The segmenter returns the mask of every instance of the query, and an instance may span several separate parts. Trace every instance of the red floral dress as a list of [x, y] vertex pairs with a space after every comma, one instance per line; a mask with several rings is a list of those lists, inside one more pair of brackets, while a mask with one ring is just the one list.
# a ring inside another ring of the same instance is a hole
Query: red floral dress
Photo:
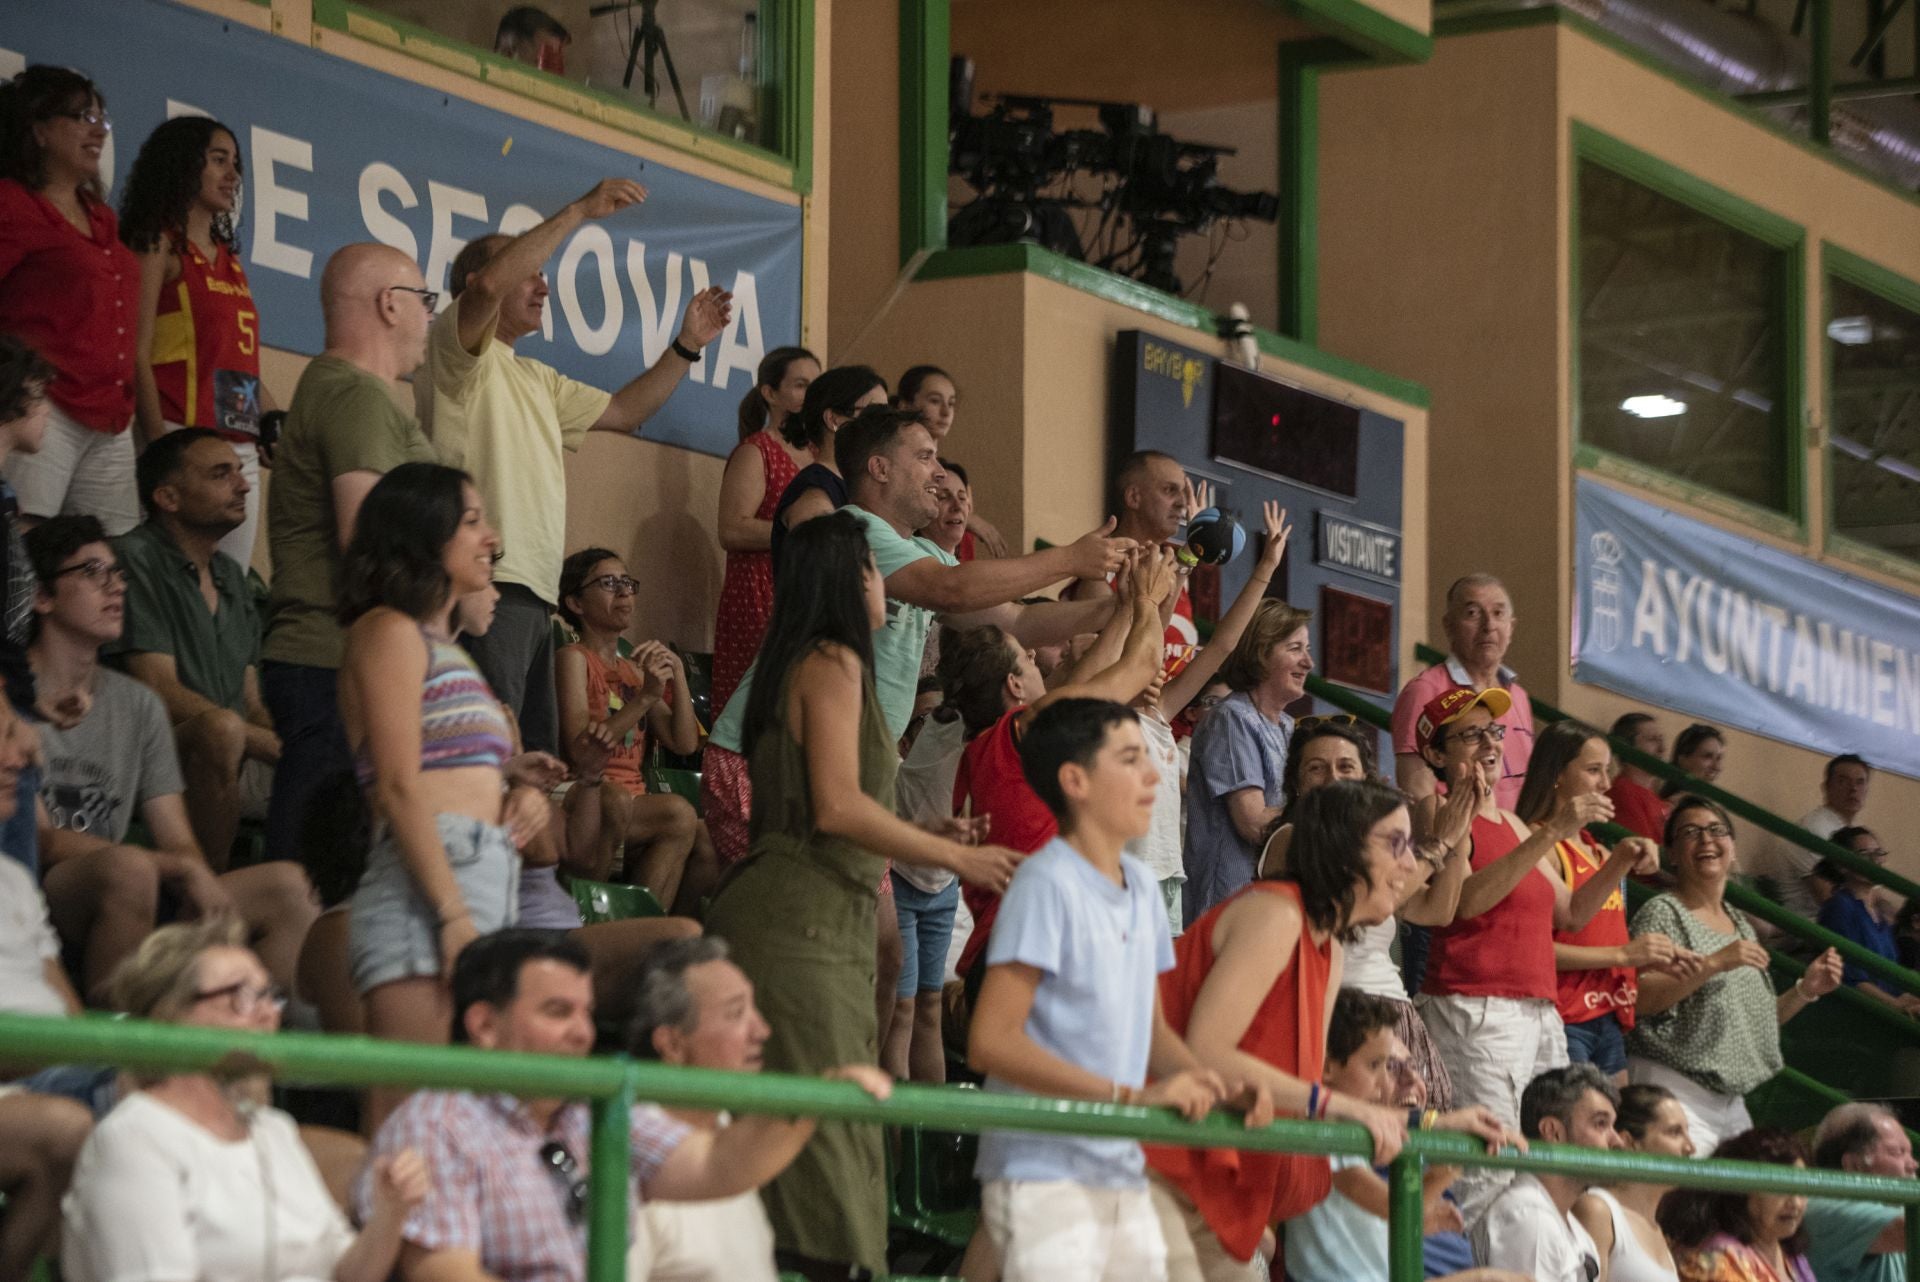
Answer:
[[[717, 719], [757, 653], [770, 617], [773, 595], [772, 560], [768, 550], [745, 552], [728, 551], [715, 625], [715, 644], [710, 687], [711, 713]], [[781, 496], [798, 471], [796, 463], [770, 431], [763, 430], [752, 435], [740, 448], [752, 444], [761, 454], [766, 480], [763, 496], [754, 517], [770, 521]]]

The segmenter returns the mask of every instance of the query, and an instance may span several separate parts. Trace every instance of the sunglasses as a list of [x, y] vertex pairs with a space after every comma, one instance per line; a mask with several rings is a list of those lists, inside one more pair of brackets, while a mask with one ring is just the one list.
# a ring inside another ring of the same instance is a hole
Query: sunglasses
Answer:
[[565, 1145], [557, 1141], [549, 1141], [540, 1148], [538, 1155], [541, 1162], [561, 1185], [564, 1191], [566, 1213], [570, 1222], [576, 1224], [583, 1223], [588, 1199], [588, 1183], [581, 1175], [577, 1161]]

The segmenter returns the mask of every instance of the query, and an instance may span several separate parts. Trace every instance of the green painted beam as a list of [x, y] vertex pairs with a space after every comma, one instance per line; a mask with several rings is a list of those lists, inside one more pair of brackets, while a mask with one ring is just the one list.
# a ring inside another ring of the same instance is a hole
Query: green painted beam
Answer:
[[1833, 88], [1832, 53], [1832, 0], [1811, 0], [1810, 20], [1809, 132], [1813, 141], [1823, 146], [1831, 140], [1831, 108]]
[[1279, 106], [1280, 180], [1281, 186], [1278, 225], [1280, 288], [1278, 325], [1280, 333], [1306, 345], [1317, 345], [1318, 263], [1318, 112], [1319, 78], [1323, 69], [1364, 62], [1366, 56], [1338, 38], [1282, 43], [1279, 52], [1280, 100]]
[[1431, 35], [1385, 14], [1363, 0], [1280, 0], [1281, 7], [1325, 35], [1343, 42], [1365, 57], [1382, 62], [1424, 62], [1432, 56], [1433, 40]]
[[899, 123], [900, 205], [899, 261], [904, 264], [920, 252], [938, 250], [946, 245], [950, 34], [949, 0], [899, 0]]

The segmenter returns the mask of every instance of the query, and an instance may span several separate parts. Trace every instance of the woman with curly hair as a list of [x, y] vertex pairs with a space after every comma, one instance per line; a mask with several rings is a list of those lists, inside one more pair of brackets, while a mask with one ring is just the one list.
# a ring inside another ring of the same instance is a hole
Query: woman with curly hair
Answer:
[[117, 218], [104, 198], [100, 159], [113, 125], [94, 82], [70, 69], [35, 64], [0, 85], [0, 333], [12, 334], [37, 351], [56, 371], [46, 390], [53, 409], [40, 452], [15, 452], [5, 460], [4, 477], [17, 493], [22, 516], [32, 523], [65, 513], [97, 516], [111, 537], [124, 533], [138, 522], [133, 441], [126, 431], [133, 413], [139, 267], [119, 239]]
[[143, 443], [180, 426], [213, 429], [234, 446], [249, 485], [245, 522], [222, 539], [218, 548], [244, 567], [252, 562], [259, 520], [260, 421], [274, 406], [259, 373], [259, 318], [241, 258], [234, 220], [243, 187], [243, 164], [235, 134], [216, 120], [187, 115], [163, 122], [143, 143], [131, 169], [121, 203], [121, 240], [140, 257], [140, 274], [135, 409], [138, 432]]

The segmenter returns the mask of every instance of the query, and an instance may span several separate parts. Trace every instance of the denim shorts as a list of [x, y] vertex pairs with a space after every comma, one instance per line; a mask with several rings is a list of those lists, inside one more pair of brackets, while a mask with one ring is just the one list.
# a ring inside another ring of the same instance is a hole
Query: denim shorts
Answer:
[[1591, 1020], [1564, 1025], [1570, 1063], [1590, 1063], [1608, 1075], [1624, 1072], [1628, 1066], [1623, 1030], [1615, 1013], [1609, 1011]]
[[923, 992], [939, 992], [943, 988], [949, 949], [959, 897], [959, 882], [955, 880], [938, 892], [928, 893], [913, 885], [903, 877], [895, 876], [893, 880], [894, 896], [903, 947], [903, 958], [896, 994], [898, 998], [908, 998]]
[[[376, 836], [366, 870], [352, 899], [349, 920], [349, 961], [353, 983], [360, 994], [395, 980], [442, 975], [437, 906], [428, 902], [406, 868], [396, 839], [389, 830]], [[478, 932], [483, 935], [517, 923], [520, 857], [506, 829], [461, 814], [436, 815], [438, 832], [463, 901]]]

